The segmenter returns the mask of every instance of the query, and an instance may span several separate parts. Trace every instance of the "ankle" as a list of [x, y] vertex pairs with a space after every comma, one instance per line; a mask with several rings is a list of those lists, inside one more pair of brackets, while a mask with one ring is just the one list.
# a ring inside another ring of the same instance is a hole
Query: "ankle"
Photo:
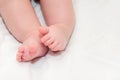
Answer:
[[18, 41], [23, 42], [27, 40], [27, 39], [34, 38], [34, 39], [39, 38], [39, 32], [37, 31], [33, 31], [31, 32], [26, 34]]

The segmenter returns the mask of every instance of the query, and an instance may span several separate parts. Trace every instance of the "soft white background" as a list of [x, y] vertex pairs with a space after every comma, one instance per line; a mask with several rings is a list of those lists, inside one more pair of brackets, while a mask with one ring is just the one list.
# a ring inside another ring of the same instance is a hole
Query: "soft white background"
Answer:
[[[76, 24], [74, 32], [67, 49], [66, 51], [62, 52], [62, 54], [57, 56], [48, 55], [40, 60], [34, 64], [28, 63], [30, 62], [24, 63], [19, 63], [17, 62], [15, 57], [16, 57], [17, 48], [19, 47], [20, 43], [19, 43], [9, 34], [4, 25], [1, 18], [0, 19], [0, 80], [120, 80], [120, 0], [73, 0], [74, 10], [75, 8], [76, 20]], [[44, 20], [40, 11], [40, 9], [39, 5], [38, 5], [33, 2], [32, 3], [36, 11], [37, 15], [40, 20], [44, 25]]]

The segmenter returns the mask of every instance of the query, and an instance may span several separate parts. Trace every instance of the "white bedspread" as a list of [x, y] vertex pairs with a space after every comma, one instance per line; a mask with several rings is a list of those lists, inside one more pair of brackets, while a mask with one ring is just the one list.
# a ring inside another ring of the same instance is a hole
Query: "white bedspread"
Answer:
[[[75, 8], [76, 20], [76, 24], [74, 32], [67, 49], [66, 51], [62, 52], [62, 54], [57, 56], [48, 55], [37, 62], [33, 64], [29, 63], [30, 62], [22, 63], [18, 63], [16, 60], [16, 56], [17, 48], [19, 47], [20, 43], [17, 42], [8, 32], [5, 27], [4, 23], [3, 23], [1, 17], [0, 20], [0, 80], [120, 80], [120, 0], [73, 0], [74, 10]], [[41, 14], [40, 9], [38, 4], [33, 3], [34, 6], [37, 14], [40, 20], [44, 25], [44, 20]]]

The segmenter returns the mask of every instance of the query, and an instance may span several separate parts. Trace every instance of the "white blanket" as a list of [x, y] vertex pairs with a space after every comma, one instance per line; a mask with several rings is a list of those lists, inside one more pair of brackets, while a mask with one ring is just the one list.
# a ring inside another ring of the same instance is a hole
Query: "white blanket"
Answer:
[[[0, 80], [120, 80], [120, 0], [73, 0], [74, 10], [75, 8], [76, 20], [76, 24], [75, 29], [67, 49], [66, 51], [62, 52], [62, 54], [57, 56], [53, 56], [49, 54], [45, 57], [44, 57], [37, 62], [33, 64], [29, 63], [30, 62], [21, 63], [17, 62], [16, 59], [16, 53], [18, 48], [20, 44], [10, 35], [5, 27], [4, 23], [3, 23], [1, 17], [0, 20]], [[41, 13], [39, 6], [39, 5], [32, 2], [35, 9], [38, 17], [42, 23], [43, 24], [44, 24], [44, 20]]]

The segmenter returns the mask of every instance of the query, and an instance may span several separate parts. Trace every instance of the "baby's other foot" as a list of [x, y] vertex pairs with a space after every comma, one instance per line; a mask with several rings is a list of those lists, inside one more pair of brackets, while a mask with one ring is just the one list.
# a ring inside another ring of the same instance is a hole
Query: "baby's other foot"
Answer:
[[66, 30], [63, 28], [59, 26], [55, 26], [53, 25], [49, 27], [42, 27], [39, 29], [40, 33], [40, 34], [44, 34], [41, 38], [41, 42], [46, 46], [47, 46], [53, 51], [61, 51], [65, 49], [67, 44], [69, 40], [70, 35], [68, 35]]
[[31, 37], [29, 38], [23, 42], [23, 44], [19, 47], [17, 55], [17, 61], [21, 62], [33, 60], [35, 58], [44, 56], [47, 52], [49, 50], [39, 41], [41, 40], [37, 37]]

